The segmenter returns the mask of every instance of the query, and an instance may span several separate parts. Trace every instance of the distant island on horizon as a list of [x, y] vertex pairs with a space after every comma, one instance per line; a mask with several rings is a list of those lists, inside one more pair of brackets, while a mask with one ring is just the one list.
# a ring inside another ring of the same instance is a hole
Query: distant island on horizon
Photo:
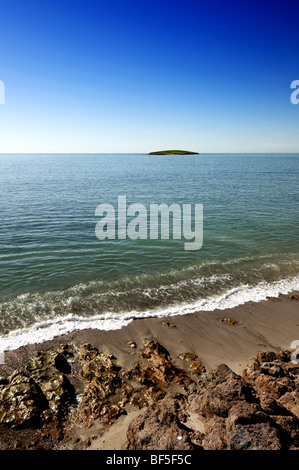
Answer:
[[198, 155], [198, 153], [197, 152], [193, 152], [182, 150], [164, 150], [162, 151], [150, 152], [149, 155]]

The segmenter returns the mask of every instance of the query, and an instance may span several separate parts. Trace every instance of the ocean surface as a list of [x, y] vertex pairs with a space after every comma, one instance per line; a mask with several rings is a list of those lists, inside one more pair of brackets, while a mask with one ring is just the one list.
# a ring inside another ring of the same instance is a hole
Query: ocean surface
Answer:
[[[299, 288], [299, 154], [204, 154], [188, 156], [151, 156], [144, 154], [78, 154], [27, 155], [0, 155], [0, 351], [43, 340], [77, 329], [90, 328], [115, 329], [127, 324], [134, 318], [167, 315], [235, 306], [250, 300], [255, 301]], [[128, 205], [135, 203], [143, 204], [147, 209], [152, 204], [203, 204], [203, 247], [196, 251], [184, 251], [184, 239], [129, 239], [99, 240], [94, 231], [99, 218], [95, 214], [96, 207], [103, 203], [110, 204], [117, 209], [118, 196], [126, 196]]]

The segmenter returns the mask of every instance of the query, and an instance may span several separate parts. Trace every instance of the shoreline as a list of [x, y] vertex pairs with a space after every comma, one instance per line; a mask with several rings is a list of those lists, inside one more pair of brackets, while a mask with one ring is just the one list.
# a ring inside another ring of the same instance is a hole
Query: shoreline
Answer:
[[[78, 313], [74, 314], [70, 311], [62, 316], [58, 314], [55, 318], [42, 320], [29, 326], [18, 329], [14, 329], [0, 336], [0, 365], [3, 358], [3, 353], [14, 350], [34, 344], [43, 343], [53, 340], [58, 337], [67, 335], [77, 331], [91, 330], [110, 331], [114, 331], [119, 330], [127, 326], [133, 321], [155, 318], [167, 321], [167, 318], [186, 316], [194, 314], [205, 314], [217, 311], [230, 311], [243, 305], [254, 303], [258, 303], [265, 300], [269, 297], [276, 297], [280, 295], [285, 295], [298, 291], [299, 281], [298, 275], [291, 278], [283, 279], [271, 283], [267, 282], [261, 282], [254, 286], [246, 285], [242, 285], [227, 290], [217, 295], [206, 297], [190, 303], [183, 303], [170, 306], [162, 306], [143, 311], [125, 311], [121, 314], [110, 312], [103, 313], [95, 311], [93, 315], [89, 317], [82, 316]], [[61, 301], [58, 292], [57, 302]]]
[[[258, 302], [251, 302], [229, 309], [193, 313], [165, 318], [138, 318], [119, 330], [77, 330], [42, 343], [31, 344], [5, 353], [5, 363], [0, 366], [1, 387], [0, 392], [5, 397], [0, 430], [0, 446], [2, 450], [26, 449], [61, 450], [194, 450], [259, 449], [264, 450], [299, 449], [297, 387], [299, 366], [290, 361], [291, 342], [299, 340], [299, 290]], [[241, 420], [239, 424], [233, 424], [229, 412], [232, 408], [234, 420]], [[18, 427], [18, 420], [27, 420], [29, 425]], [[41, 396], [49, 402], [39, 408]], [[262, 415], [264, 422], [258, 421]]]
[[299, 290], [295, 290], [287, 294], [282, 294], [258, 302], [250, 301], [232, 308], [201, 311], [165, 317], [153, 317], [134, 319], [127, 325], [115, 330], [103, 330], [91, 328], [73, 331], [56, 336], [52, 339], [22, 346], [4, 352], [4, 363], [0, 365], [0, 375], [5, 376], [11, 374], [15, 369], [23, 367], [30, 355], [37, 351], [46, 351], [58, 345], [65, 344], [79, 345], [85, 343], [90, 343], [105, 353], [117, 356], [120, 366], [125, 367], [132, 366], [135, 360], [127, 342], [134, 341], [137, 347], [136, 352], [141, 350], [144, 340], [157, 340], [168, 350], [170, 355], [178, 366], [184, 368], [186, 362], [178, 357], [185, 353], [195, 354], [202, 362], [208, 371], [216, 367], [223, 362], [236, 373], [241, 374], [250, 357], [255, 356], [260, 350], [271, 350], [277, 352], [284, 349], [290, 349], [293, 341], [299, 340]]

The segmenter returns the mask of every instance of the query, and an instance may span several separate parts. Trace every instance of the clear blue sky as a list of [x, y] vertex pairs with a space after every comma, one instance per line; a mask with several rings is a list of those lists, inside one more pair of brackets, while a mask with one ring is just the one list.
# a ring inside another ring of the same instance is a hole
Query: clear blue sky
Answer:
[[292, 105], [290, 83], [299, 78], [299, 40], [298, 1], [276, 2], [272, 1], [131, 0], [0, 0], [0, 79], [5, 85], [5, 104], [0, 106], [0, 153], [13, 152], [143, 152], [168, 148], [180, 148], [204, 152], [299, 152], [299, 105]]

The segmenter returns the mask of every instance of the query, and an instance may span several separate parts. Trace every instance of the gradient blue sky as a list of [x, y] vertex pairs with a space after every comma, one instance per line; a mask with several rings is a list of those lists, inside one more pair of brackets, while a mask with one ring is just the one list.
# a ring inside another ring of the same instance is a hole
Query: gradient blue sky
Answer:
[[77, 152], [145, 152], [166, 148], [180, 148], [203, 152], [299, 152], [299, 105], [292, 105], [290, 83], [299, 78], [299, 52], [298, 1], [275, 2], [271, 1], [131, 0], [0, 0], [0, 78], [5, 84], [5, 104], [0, 106], [0, 153], [15, 152]]

